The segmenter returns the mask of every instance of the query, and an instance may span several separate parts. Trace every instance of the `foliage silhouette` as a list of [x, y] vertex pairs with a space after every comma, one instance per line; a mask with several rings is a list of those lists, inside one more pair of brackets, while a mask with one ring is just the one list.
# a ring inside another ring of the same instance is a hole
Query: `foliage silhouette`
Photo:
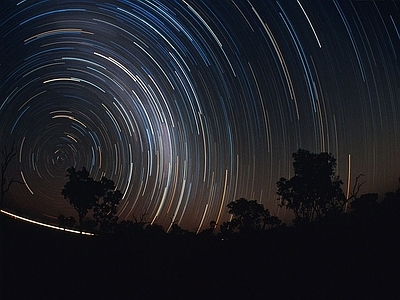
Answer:
[[319, 154], [311, 153], [306, 150], [300, 149], [293, 154], [293, 159], [294, 175], [291, 179], [281, 178], [277, 183], [278, 189], [277, 194], [279, 195], [278, 199], [281, 205], [294, 211], [296, 223], [306, 223], [317, 220], [321, 220], [323, 217], [341, 214], [346, 201], [344, 194], [341, 188], [343, 182], [335, 175], [336, 159], [330, 154], [324, 152]]
[[210, 228], [205, 229], [201, 232], [199, 233], [202, 235], [207, 236], [211, 236], [213, 235], [217, 224], [216, 225], [216, 221], [210, 221], [209, 226], [210, 224]]
[[117, 208], [119, 203], [122, 198], [122, 194], [119, 190], [115, 190], [114, 182], [104, 177], [103, 177], [101, 181], [105, 186], [109, 187], [109, 189], [103, 197], [103, 201], [101, 203], [99, 202], [95, 203], [93, 217], [100, 227], [100, 231], [107, 232], [111, 232], [118, 220], [117, 213]]
[[229, 222], [225, 222], [221, 227], [221, 231], [230, 232], [228, 231], [249, 234], [247, 233], [252, 233], [277, 226], [281, 225], [281, 221], [275, 216], [270, 216], [270, 213], [268, 209], [265, 209], [263, 205], [256, 202], [256, 200], [249, 200], [242, 198], [238, 199], [238, 200], [230, 202], [227, 206], [229, 210], [229, 213], [233, 215], [233, 219]]
[[[110, 286], [124, 285], [134, 287], [135, 295], [141, 298], [176, 298], [177, 290], [182, 292], [177, 298], [184, 298], [190, 292], [197, 300], [212, 297], [223, 299], [227, 290], [245, 299], [255, 299], [265, 295], [280, 299], [314, 299], [326, 295], [330, 298], [350, 299], [395, 298], [386, 296], [385, 292], [393, 296], [398, 294], [398, 244], [400, 201], [400, 191], [387, 193], [385, 199], [376, 206], [377, 217], [375, 223], [370, 222], [359, 225], [361, 211], [355, 210], [330, 221], [332, 226], [324, 226], [326, 219], [299, 227], [281, 227], [277, 230], [258, 231], [250, 235], [237, 234], [222, 241], [221, 236], [187, 235], [177, 236], [166, 234], [161, 227], [153, 224], [140, 231], [140, 235], [98, 235], [90, 237], [80, 235], [64, 234], [35, 226], [29, 226], [9, 218], [0, 221], [5, 235], [7, 264], [3, 269], [8, 274], [5, 286], [11, 297], [20, 295], [21, 287], [26, 290], [26, 297], [43, 291], [54, 296], [71, 291], [71, 285], [80, 287], [75, 294], [64, 297], [111, 298], [118, 297]], [[122, 226], [143, 228], [133, 222], [121, 221]], [[19, 230], [2, 223], [14, 222], [18, 226], [28, 226]], [[131, 296], [133, 289], [120, 289], [127, 296]], [[161, 295], [148, 294], [154, 290], [159, 291]], [[84, 266], [86, 272], [75, 272]], [[58, 264], [55, 272], [54, 261]]]
[[152, 224], [147, 225], [145, 229], [147, 233], [149, 233], [151, 236], [158, 237], [162, 236], [167, 233], [165, 231], [163, 227], [164, 226], [154, 223]]
[[188, 231], [182, 228], [178, 225], [179, 224], [173, 223], [169, 232], [170, 234], [175, 235], [184, 235], [188, 233]]
[[[61, 193], [70, 203], [78, 213], [80, 228], [82, 229], [84, 224], [84, 220], [89, 210], [94, 209], [93, 217], [97, 225], [100, 225], [100, 230], [111, 230], [112, 226], [116, 223], [118, 219], [116, 215], [119, 202], [122, 198], [122, 193], [116, 189], [113, 181], [103, 177], [100, 181], [96, 181], [89, 177], [89, 172], [84, 168], [77, 172], [74, 167], [70, 167], [67, 171], [67, 176], [69, 180], [65, 185]], [[102, 197], [103, 201], [99, 202]]]
[[[387, 192], [382, 202], [379, 204], [378, 217], [383, 222], [385, 227], [390, 229], [391, 231], [395, 229], [400, 233], [400, 224], [399, 220], [400, 210], [400, 187], [394, 192]], [[383, 224], [380, 224], [382, 228]]]
[[369, 194], [364, 194], [352, 201], [351, 205], [351, 209], [354, 211], [370, 211], [376, 209], [378, 204], [378, 194], [374, 193], [367, 193]]
[[73, 228], [76, 222], [75, 218], [71, 216], [67, 217], [64, 215], [60, 213], [59, 214], [58, 219], [57, 217], [59, 227], [64, 228]]

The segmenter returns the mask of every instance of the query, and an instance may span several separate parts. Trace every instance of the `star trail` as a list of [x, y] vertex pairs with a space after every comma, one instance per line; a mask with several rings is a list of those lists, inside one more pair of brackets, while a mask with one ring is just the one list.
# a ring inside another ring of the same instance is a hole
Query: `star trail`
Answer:
[[255, 199], [285, 221], [291, 221], [286, 211], [278, 206], [276, 184], [279, 178], [292, 176], [292, 153], [301, 148], [316, 152], [331, 152], [338, 160], [337, 173], [345, 183], [342, 190], [347, 190], [359, 173], [365, 174], [366, 183], [362, 191], [383, 193], [397, 188], [400, 174], [400, 3], [396, 1], [293, 0], [289, 1], [233, 0], [214, 1], [172, 0], [159, 1], [153, 0], [109, 1], [3, 1], [1, 7], [1, 55], [0, 144], [5, 145], [16, 144], [19, 152], [7, 173], [24, 183], [12, 186], [4, 206], [37, 219], [57, 219], [58, 213], [76, 215], [60, 192], [66, 181], [66, 169], [70, 166], [80, 169], [85, 166], [97, 181], [103, 176], [113, 180], [124, 195], [119, 208], [119, 220], [132, 220], [133, 216], [146, 215], [147, 221], [163, 225], [167, 231], [174, 222], [196, 233], [206, 228], [212, 220], [220, 224], [229, 218], [225, 205], [239, 198]]

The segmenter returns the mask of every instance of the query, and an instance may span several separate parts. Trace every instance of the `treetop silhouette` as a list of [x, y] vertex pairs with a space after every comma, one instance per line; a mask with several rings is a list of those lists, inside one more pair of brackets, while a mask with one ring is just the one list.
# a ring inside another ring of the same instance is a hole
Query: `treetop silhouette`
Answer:
[[242, 198], [238, 199], [238, 200], [230, 202], [227, 206], [229, 209], [229, 213], [233, 215], [232, 220], [221, 225], [221, 231], [224, 232], [230, 231], [231, 232], [245, 233], [246, 234], [263, 230], [277, 226], [281, 224], [281, 222], [277, 217], [271, 216], [269, 210], [264, 208], [263, 204], [258, 203], [256, 200], [249, 200]]
[[324, 152], [318, 154], [312, 153], [307, 150], [300, 149], [293, 154], [293, 159], [294, 175], [291, 179], [281, 178], [277, 183], [278, 189], [277, 194], [279, 195], [278, 199], [281, 205], [294, 211], [295, 217], [295, 222], [309, 222], [322, 219], [324, 217], [341, 213], [346, 200], [341, 187], [343, 183], [335, 174], [336, 160], [331, 154]]
[[[100, 225], [100, 229], [106, 229], [112, 224], [116, 223], [117, 219], [116, 215], [117, 211], [117, 206], [122, 198], [122, 194], [118, 189], [117, 191], [113, 181], [103, 177], [100, 181], [96, 181], [89, 177], [89, 172], [84, 168], [77, 172], [74, 167], [70, 167], [67, 171], [67, 176], [69, 180], [65, 185], [61, 193], [64, 197], [68, 199], [70, 203], [78, 213], [80, 227], [82, 228], [85, 218], [89, 210], [93, 209], [93, 216], [96, 222]], [[102, 197], [103, 201], [99, 202]]]

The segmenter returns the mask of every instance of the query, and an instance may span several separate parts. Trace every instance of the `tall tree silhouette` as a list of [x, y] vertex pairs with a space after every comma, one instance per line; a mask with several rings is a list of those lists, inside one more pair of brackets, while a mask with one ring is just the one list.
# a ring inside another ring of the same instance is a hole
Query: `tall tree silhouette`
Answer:
[[[117, 206], [122, 197], [121, 191], [115, 189], [114, 182], [104, 177], [99, 181], [94, 181], [93, 178], [89, 177], [89, 172], [84, 168], [77, 172], [74, 167], [70, 167], [67, 171], [67, 176], [69, 180], [65, 185], [61, 193], [64, 197], [68, 199], [70, 203], [78, 213], [80, 226], [82, 230], [84, 220], [89, 210], [94, 209], [94, 219], [101, 225], [108, 225], [112, 222], [116, 222], [116, 218]], [[99, 202], [103, 196], [103, 202]]]
[[291, 179], [281, 178], [277, 183], [278, 189], [277, 193], [282, 206], [292, 210], [295, 215], [295, 222], [310, 222], [314, 220], [319, 220], [325, 216], [338, 214], [342, 212], [346, 200], [341, 187], [343, 183], [335, 174], [336, 160], [332, 155], [325, 152], [319, 154], [311, 153], [305, 149], [300, 149], [293, 154], [293, 159], [294, 175]]

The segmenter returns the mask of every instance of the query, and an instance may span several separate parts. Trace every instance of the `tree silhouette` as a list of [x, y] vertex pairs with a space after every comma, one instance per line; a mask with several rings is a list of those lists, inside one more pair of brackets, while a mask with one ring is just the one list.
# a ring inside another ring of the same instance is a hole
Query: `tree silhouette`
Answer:
[[67, 217], [64, 215], [60, 213], [59, 214], [58, 219], [57, 217], [59, 227], [64, 229], [69, 228], [73, 228], [76, 222], [75, 218], [74, 218], [71, 216]]
[[400, 224], [399, 220], [400, 208], [400, 187], [394, 192], [387, 192], [383, 200], [380, 204], [380, 209], [379, 214], [382, 220], [385, 224], [386, 228], [390, 228], [391, 230], [395, 230], [400, 233]]
[[4, 195], [8, 192], [12, 184], [17, 183], [23, 183], [13, 178], [12, 178], [8, 180], [6, 176], [6, 172], [9, 165], [12, 160], [16, 155], [17, 154], [17, 150], [15, 147], [15, 142], [11, 145], [11, 149], [9, 148], [5, 145], [0, 151], [2, 158], [1, 165], [0, 182], [1, 180], [0, 189], [0, 207], [2, 207], [4, 199]]
[[188, 233], [188, 231], [182, 228], [181, 227], [181, 226], [175, 223], [172, 224], [169, 234], [170, 233], [172, 235], [184, 235]]
[[357, 227], [362, 228], [371, 228], [377, 225], [377, 220], [379, 219], [379, 215], [378, 210], [379, 212], [378, 194], [374, 193], [367, 193], [369, 194], [364, 194], [359, 197], [355, 198], [351, 203], [351, 216]]
[[353, 188], [351, 192], [346, 200], [344, 212], [347, 213], [347, 211], [349, 203], [353, 201], [358, 199], [358, 194], [363, 184], [365, 184], [366, 181], [364, 181], [360, 182], [360, 178], [365, 175], [361, 174], [360, 174], [355, 178], [355, 182]]
[[211, 222], [210, 220], [209, 226], [210, 224], [210, 228], [205, 229], [201, 232], [199, 233], [202, 235], [209, 235], [209, 236], [213, 235], [216, 227], [217, 226], [216, 221], [212, 220]]
[[[89, 210], [94, 209], [94, 213], [93, 216], [98, 225], [100, 224], [101, 229], [108, 226], [117, 220], [115, 215], [117, 211], [117, 206], [122, 197], [121, 191], [115, 189], [114, 182], [104, 177], [99, 181], [94, 181], [93, 178], [89, 177], [89, 172], [84, 168], [77, 172], [74, 167], [70, 167], [67, 171], [67, 176], [69, 180], [65, 185], [61, 193], [64, 197], [68, 199], [70, 203], [78, 213], [80, 226], [82, 230], [84, 220]], [[104, 200], [100, 203], [101, 197]]]
[[376, 193], [367, 193], [369, 194], [364, 194], [354, 200], [351, 204], [351, 208], [352, 210], [365, 212], [366, 211], [371, 211], [375, 210], [378, 204], [378, 194]]
[[153, 236], [154, 237], [159, 237], [163, 236], [166, 232], [164, 230], [163, 226], [155, 223], [154, 223], [146, 226], [146, 232]]
[[122, 194], [119, 190], [115, 190], [114, 182], [104, 177], [100, 180], [102, 184], [109, 189], [103, 197], [103, 201], [101, 203], [99, 202], [96, 203], [93, 209], [94, 212], [93, 217], [100, 227], [100, 231], [112, 231], [118, 219], [117, 215], [117, 208], [119, 203], [122, 198]]
[[281, 201], [281, 205], [294, 211], [295, 217], [295, 222], [310, 222], [314, 220], [319, 220], [326, 216], [335, 215], [341, 213], [346, 200], [341, 187], [343, 183], [335, 174], [336, 160], [332, 155], [325, 152], [319, 154], [311, 153], [305, 149], [300, 149], [293, 154], [293, 159], [294, 175], [291, 179], [281, 178], [277, 183], [278, 189], [277, 193], [279, 196], [278, 200]]
[[238, 199], [238, 200], [230, 202], [227, 206], [229, 209], [229, 213], [233, 215], [233, 217], [231, 221], [227, 223], [223, 224], [225, 230], [229, 230], [234, 232], [245, 233], [258, 232], [256, 231], [264, 230], [266, 227], [271, 228], [275, 226], [280, 224], [280, 220], [276, 217], [271, 217], [268, 209], [265, 209], [263, 205], [256, 202], [256, 200], [249, 200], [242, 198]]

